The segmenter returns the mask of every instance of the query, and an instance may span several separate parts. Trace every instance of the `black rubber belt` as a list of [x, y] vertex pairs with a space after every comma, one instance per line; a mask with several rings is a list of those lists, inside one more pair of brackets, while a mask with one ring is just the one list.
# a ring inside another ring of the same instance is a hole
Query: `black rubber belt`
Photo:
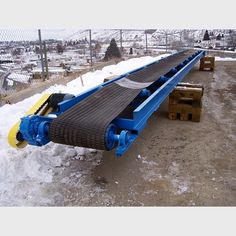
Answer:
[[[80, 102], [53, 120], [49, 128], [49, 136], [51, 140], [56, 143], [66, 144], [76, 146], [91, 148], [95, 149], [106, 150], [105, 139], [105, 133], [108, 126], [130, 103], [136, 96], [140, 93], [141, 89], [132, 89], [123, 87], [115, 83], [112, 83], [104, 87]], [[138, 82], [143, 82], [143, 83], [156, 81], [160, 76], [165, 74], [171, 70], [174, 67], [181, 63], [186, 58], [193, 53], [186, 51], [177, 55], [173, 55], [158, 63], [152, 65], [142, 70], [129, 75], [125, 78]]]

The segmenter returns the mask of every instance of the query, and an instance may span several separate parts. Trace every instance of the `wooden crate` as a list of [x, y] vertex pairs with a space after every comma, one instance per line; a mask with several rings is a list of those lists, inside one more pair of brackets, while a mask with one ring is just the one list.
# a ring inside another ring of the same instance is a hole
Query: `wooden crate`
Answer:
[[198, 107], [194, 107], [190, 105], [186, 104], [179, 104], [177, 105], [169, 105], [169, 119], [174, 120], [178, 119], [182, 121], [186, 121], [191, 120], [189, 121], [199, 122], [200, 120], [202, 108], [200, 106]]
[[200, 59], [200, 65], [199, 70], [208, 70], [213, 71], [215, 66], [215, 57], [213, 57], [207, 56], [209, 57], [204, 57]]
[[193, 84], [178, 84], [177, 86], [172, 92], [169, 96], [169, 119], [174, 120], [179, 119], [185, 121], [190, 120], [195, 122], [199, 122], [200, 120], [201, 113], [202, 109], [202, 102], [203, 90], [204, 92], [203, 86], [198, 84], [194, 86]]

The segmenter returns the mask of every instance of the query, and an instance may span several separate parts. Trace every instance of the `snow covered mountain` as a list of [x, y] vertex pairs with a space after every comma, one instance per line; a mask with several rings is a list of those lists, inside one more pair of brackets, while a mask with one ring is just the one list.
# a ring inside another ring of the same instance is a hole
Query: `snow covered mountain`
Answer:
[[[41, 29], [42, 39], [47, 39], [70, 40], [76, 40], [85, 39], [85, 38], [89, 39], [89, 30], [85, 29], [84, 30], [72, 29]], [[38, 29], [0, 29], [1, 34], [0, 35], [0, 41], [8, 41], [12, 40], [16, 41], [27, 40], [38, 40]], [[188, 35], [188, 37], [192, 36], [196, 39], [202, 39], [203, 35], [204, 35], [205, 29], [189, 30], [184, 30], [180, 29], [176, 30], [161, 30], [157, 29], [152, 35], [148, 35], [149, 38], [154, 39], [160, 38], [164, 38], [166, 33], [170, 36], [178, 38]], [[91, 29], [91, 35], [93, 40], [104, 42], [113, 38], [120, 41], [120, 29]], [[145, 29], [122, 29], [122, 37], [123, 41], [127, 41], [131, 40], [137, 41], [141, 41], [145, 40]], [[214, 34], [225, 33], [226, 30], [219, 30], [211, 30]]]

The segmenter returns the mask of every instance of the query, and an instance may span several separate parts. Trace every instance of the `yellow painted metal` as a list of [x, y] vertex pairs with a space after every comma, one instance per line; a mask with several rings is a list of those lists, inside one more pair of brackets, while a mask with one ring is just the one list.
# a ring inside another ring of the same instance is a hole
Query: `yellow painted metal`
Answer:
[[[52, 108], [46, 106], [46, 103], [51, 94], [44, 94], [25, 114], [26, 115], [24, 116], [37, 114], [42, 115], [46, 115], [51, 112]], [[20, 121], [18, 121], [10, 130], [8, 134], [8, 142], [12, 147], [17, 148], [24, 148], [27, 144], [27, 142], [25, 141], [18, 141], [16, 137], [17, 137], [17, 133], [19, 132]]]

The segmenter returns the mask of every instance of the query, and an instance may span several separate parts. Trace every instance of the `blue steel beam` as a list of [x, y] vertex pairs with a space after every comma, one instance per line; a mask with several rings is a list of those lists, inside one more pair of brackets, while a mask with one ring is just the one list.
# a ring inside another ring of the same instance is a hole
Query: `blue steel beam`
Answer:
[[185, 60], [185, 62], [179, 66], [171, 70], [173, 74], [170, 78], [165, 77], [167, 81], [163, 84], [143, 102], [133, 111], [133, 119], [116, 118], [113, 122], [115, 125], [124, 131], [127, 131], [130, 138], [127, 141], [127, 145], [122, 144], [121, 146], [118, 140], [117, 144], [116, 155], [121, 157], [124, 153], [135, 140], [140, 132], [142, 131], [145, 126], [147, 121], [152, 114], [157, 110], [160, 105], [172, 91], [176, 86], [186, 75], [198, 61], [204, 56], [206, 52], [202, 51], [196, 53], [192, 56]]
[[[162, 81], [166, 81], [161, 86], [156, 88], [154, 93], [153, 93], [133, 111], [133, 119], [119, 118], [116, 119], [112, 122], [115, 124], [119, 127], [123, 129], [135, 130], [138, 132], [140, 129], [138, 124], [143, 121], [141, 120], [146, 120], [145, 116], [149, 118], [152, 113], [156, 110], [161, 103], [169, 94], [174, 88], [192, 68], [197, 61], [206, 54], [203, 50], [202, 52], [198, 53], [195, 58], [190, 60], [186, 59], [185, 61], [189, 60], [188, 61], [186, 65], [169, 78], [165, 76], [161, 76]], [[153, 102], [153, 107], [148, 105], [152, 104]], [[159, 81], [158, 77], [156, 81]], [[153, 109], [151, 110], [149, 112], [149, 109]]]
[[134, 129], [136, 128], [135, 127], [139, 127], [141, 123], [149, 118], [150, 116], [160, 105], [172, 91], [176, 86], [186, 75], [198, 61], [202, 57], [204, 56], [204, 52], [203, 52], [199, 54], [194, 58], [186, 65], [181, 69], [174, 74], [171, 78], [169, 78], [167, 82], [166, 82], [149, 97], [137, 108], [135, 110], [133, 115], [134, 115], [133, 119], [134, 119]]

